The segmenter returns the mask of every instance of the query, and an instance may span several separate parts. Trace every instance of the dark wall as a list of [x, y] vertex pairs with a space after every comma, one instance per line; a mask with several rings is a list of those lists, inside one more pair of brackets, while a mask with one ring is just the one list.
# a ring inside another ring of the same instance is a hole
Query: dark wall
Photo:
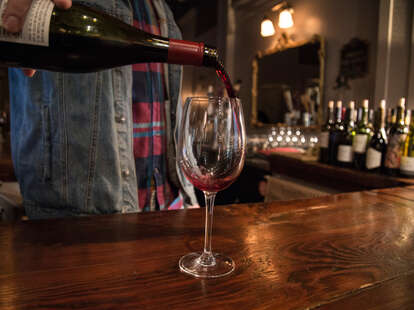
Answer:
[[[375, 78], [379, 0], [351, 0], [343, 1], [321, 0], [289, 0], [289, 4], [294, 8], [294, 17], [295, 26], [286, 32], [298, 41], [309, 39], [315, 34], [319, 34], [325, 39], [326, 47], [324, 102], [333, 99], [341, 99], [345, 101], [354, 100], [360, 101], [365, 98], [374, 99]], [[241, 97], [248, 122], [251, 114], [252, 61], [256, 53], [270, 48], [276, 44], [279, 35], [267, 38], [260, 37], [260, 24], [264, 15], [269, 15], [276, 24], [278, 15], [270, 10], [275, 1], [239, 1], [234, 1], [237, 24], [234, 53], [234, 65], [231, 71], [234, 79], [243, 79], [243, 87], [241, 91]], [[365, 40], [369, 43], [368, 76], [350, 82], [351, 90], [340, 89], [336, 91], [334, 88], [339, 69], [341, 47], [355, 37]], [[243, 6], [238, 6], [238, 2], [243, 2]]]

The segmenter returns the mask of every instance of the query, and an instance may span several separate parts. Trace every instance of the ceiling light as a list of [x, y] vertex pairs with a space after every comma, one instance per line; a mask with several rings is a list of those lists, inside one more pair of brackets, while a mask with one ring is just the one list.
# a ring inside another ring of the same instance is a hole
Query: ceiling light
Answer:
[[271, 36], [275, 34], [275, 29], [273, 23], [269, 18], [265, 17], [262, 22], [261, 25], [261, 34], [264, 38], [265, 37]]

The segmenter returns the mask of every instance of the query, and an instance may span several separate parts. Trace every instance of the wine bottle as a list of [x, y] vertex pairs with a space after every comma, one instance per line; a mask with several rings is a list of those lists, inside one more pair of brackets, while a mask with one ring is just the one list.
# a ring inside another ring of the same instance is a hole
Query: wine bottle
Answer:
[[366, 149], [368, 141], [372, 133], [372, 131], [368, 123], [368, 116], [369, 101], [365, 99], [363, 102], [361, 118], [356, 127], [355, 134], [353, 138], [354, 167], [359, 170], [365, 170], [366, 154]]
[[404, 142], [402, 150], [402, 154], [400, 166], [400, 171], [401, 175], [408, 177], [414, 177], [414, 117], [412, 117], [410, 122], [409, 131], [409, 132]]
[[355, 125], [356, 112], [355, 107], [355, 101], [350, 101], [347, 108], [345, 116], [344, 125], [344, 130], [341, 135], [339, 139], [337, 155], [337, 165], [344, 167], [348, 167], [348, 168], [352, 167], [353, 161], [353, 154], [352, 145], [353, 137], [355, 133], [354, 129]]
[[399, 172], [400, 164], [402, 153], [402, 147], [408, 133], [408, 129], [405, 125], [404, 114], [405, 116], [405, 98], [401, 98], [397, 110], [396, 123], [391, 127], [389, 136], [384, 165], [384, 169], [386, 174], [396, 176]]
[[385, 111], [386, 102], [385, 100], [381, 100], [379, 109], [376, 112], [374, 126], [374, 133], [371, 139], [368, 144], [366, 159], [366, 167], [368, 171], [377, 173], [382, 172], [384, 166], [384, 162], [387, 143], [387, 137], [385, 129]]
[[391, 128], [393, 127], [396, 122], [396, 110], [394, 107], [392, 110], [391, 108], [390, 116], [390, 120], [391, 121], [387, 122], [386, 132], [388, 136], [389, 136]]
[[373, 131], [374, 131], [375, 115], [375, 110], [373, 109], [369, 109], [368, 125], [372, 130]]
[[386, 133], [390, 132], [389, 131], [389, 129], [392, 125], [392, 109], [390, 108], [387, 109], [386, 118], [386, 125], [385, 130], [386, 128]]
[[404, 123], [407, 128], [411, 127], [410, 126], [411, 121], [412, 111], [408, 109], [406, 109], [405, 114]]
[[363, 112], [363, 108], [362, 107], [358, 107], [360, 108], [357, 108], [356, 112], [357, 110], [357, 114], [356, 123], [357, 125], [361, 120]]
[[339, 139], [341, 135], [344, 131], [344, 124], [342, 120], [342, 101], [338, 100], [336, 104], [335, 111], [335, 121], [330, 131], [329, 138], [329, 147], [328, 145], [329, 153], [329, 163], [332, 164], [336, 164], [337, 162], [337, 155], [338, 151]]
[[319, 143], [320, 147], [319, 152], [319, 162], [324, 163], [328, 163], [329, 161], [329, 138], [331, 129], [334, 123], [334, 102], [329, 100], [328, 105], [326, 121], [324, 125], [322, 125], [321, 132], [319, 138]]
[[[216, 49], [200, 43], [165, 38], [142, 31], [107, 14], [76, 2], [67, 10], [56, 8], [51, 0], [35, 0], [28, 13], [22, 32], [17, 34], [8, 33], [0, 27], [0, 64], [11, 67], [24, 67], [54, 71], [83, 73], [97, 71], [130, 64], [145, 62], [165, 62], [176, 64], [219, 67], [220, 65]], [[0, 17], [5, 7], [4, 2], [0, 10]]]

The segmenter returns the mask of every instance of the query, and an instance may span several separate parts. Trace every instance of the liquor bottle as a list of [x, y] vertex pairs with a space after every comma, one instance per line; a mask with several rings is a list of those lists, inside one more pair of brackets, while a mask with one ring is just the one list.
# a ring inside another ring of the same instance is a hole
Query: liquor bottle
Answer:
[[396, 176], [399, 172], [400, 164], [402, 153], [402, 147], [408, 133], [408, 129], [405, 125], [404, 114], [405, 116], [405, 98], [401, 98], [397, 109], [396, 122], [391, 128], [389, 133], [388, 142], [384, 165], [384, 169], [386, 174]]
[[356, 113], [355, 106], [355, 101], [350, 101], [347, 108], [345, 116], [344, 125], [344, 130], [341, 135], [339, 139], [337, 157], [337, 165], [350, 168], [353, 164], [353, 156], [352, 143], [354, 134]]
[[402, 150], [402, 154], [400, 166], [400, 174], [407, 177], [414, 177], [414, 117], [412, 117], [410, 123], [409, 132], [404, 142]]
[[382, 172], [384, 165], [385, 156], [387, 144], [387, 137], [385, 129], [385, 119], [386, 109], [385, 111], [386, 102], [385, 100], [381, 100], [379, 109], [376, 112], [374, 126], [374, 133], [371, 139], [368, 144], [366, 159], [366, 167], [368, 171], [373, 172]]
[[332, 164], [336, 164], [337, 162], [337, 156], [339, 139], [341, 135], [344, 131], [344, 124], [342, 120], [342, 101], [338, 100], [340, 101], [337, 101], [334, 114], [335, 114], [335, 121], [331, 129], [329, 137], [329, 163]]
[[369, 125], [368, 120], [369, 106], [369, 102], [366, 98], [363, 102], [361, 118], [356, 127], [355, 134], [353, 138], [353, 145], [354, 159], [353, 163], [355, 168], [359, 170], [365, 170], [366, 154], [366, 150], [367, 144], [372, 134], [372, 130]]
[[[107, 14], [79, 3], [74, 3], [70, 9], [66, 10], [55, 7], [52, 1], [47, 0], [34, 1], [27, 15], [25, 24], [21, 33], [15, 34], [8, 33], [0, 27], [0, 63], [5, 66], [18, 67], [26, 67], [54, 71], [83, 73], [97, 71], [120, 66], [142, 62], [165, 62], [177, 64], [208, 66], [216, 67], [220, 65], [217, 55], [217, 50], [200, 43], [165, 38], [142, 31]], [[0, 7], [0, 16], [2, 16], [5, 5]]]
[[331, 129], [334, 124], [334, 104], [333, 100], [328, 102], [328, 107], [326, 121], [324, 125], [322, 126], [321, 131], [319, 138], [320, 149], [319, 152], [319, 162], [324, 163], [328, 163], [329, 161], [329, 138]]

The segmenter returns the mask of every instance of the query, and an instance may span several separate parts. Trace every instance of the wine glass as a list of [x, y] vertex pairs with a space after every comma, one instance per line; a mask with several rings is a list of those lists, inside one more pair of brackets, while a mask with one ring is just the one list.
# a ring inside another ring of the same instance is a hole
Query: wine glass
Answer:
[[213, 253], [211, 247], [214, 200], [217, 192], [226, 188], [234, 182], [239, 175], [244, 164], [246, 141], [245, 127], [242, 108], [239, 100], [235, 98], [209, 97], [191, 97], [186, 100], [184, 107], [181, 127], [179, 132], [177, 158], [180, 167], [187, 178], [194, 186], [203, 191], [206, 204], [204, 249], [202, 253], [191, 253], [182, 257], [179, 262], [180, 270], [196, 277], [203, 278], [215, 278], [230, 274], [235, 268], [234, 260], [219, 253]]

